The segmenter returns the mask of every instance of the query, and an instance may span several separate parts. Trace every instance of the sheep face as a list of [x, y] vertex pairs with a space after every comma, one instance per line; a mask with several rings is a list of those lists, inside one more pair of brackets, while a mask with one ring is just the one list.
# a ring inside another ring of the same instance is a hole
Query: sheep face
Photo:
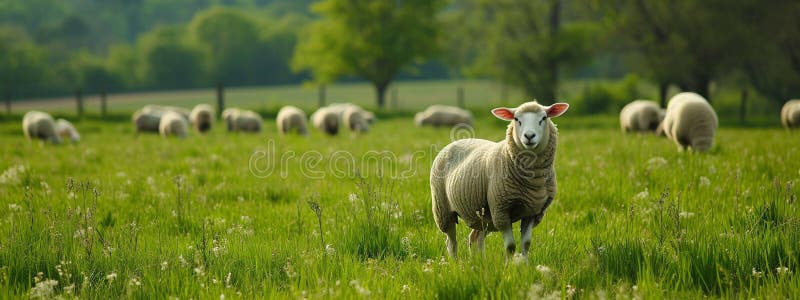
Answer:
[[513, 136], [515, 144], [520, 147], [526, 149], [534, 149], [539, 145], [543, 137], [548, 137], [550, 128], [548, 118], [557, 117], [564, 113], [568, 109], [568, 104], [564, 103], [557, 103], [550, 106], [539, 106], [531, 109], [531, 105], [525, 105], [515, 108], [506, 108], [504, 107], [492, 109], [492, 113], [500, 119], [513, 122]]

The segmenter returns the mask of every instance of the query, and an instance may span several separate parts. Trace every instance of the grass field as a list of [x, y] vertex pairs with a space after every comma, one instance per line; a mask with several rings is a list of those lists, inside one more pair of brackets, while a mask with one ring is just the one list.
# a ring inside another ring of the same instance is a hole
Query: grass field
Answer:
[[679, 153], [671, 142], [651, 135], [621, 135], [611, 116], [586, 117], [567, 114], [557, 119], [560, 136], [557, 164], [559, 192], [542, 223], [533, 230], [533, 245], [527, 262], [506, 262], [500, 234], [489, 234], [484, 255], [470, 254], [466, 246], [468, 230], [459, 224], [460, 259], [447, 259], [443, 236], [434, 225], [430, 208], [428, 173], [434, 154], [454, 138], [472, 136], [499, 141], [504, 135], [504, 124], [487, 115], [478, 116], [474, 133], [415, 127], [407, 115], [384, 116], [367, 135], [328, 137], [313, 131], [310, 137], [276, 136], [274, 121], [266, 120], [263, 134], [228, 134], [219, 127], [206, 136], [193, 135], [183, 141], [151, 135], [135, 135], [127, 119], [116, 122], [85, 119], [76, 123], [84, 138], [79, 144], [55, 146], [24, 140], [17, 121], [0, 122], [0, 297], [161, 298], [393, 298], [703, 298], [793, 298], [800, 294], [800, 214], [797, 187], [800, 174], [800, 140], [796, 134], [777, 129], [722, 128], [710, 154]]

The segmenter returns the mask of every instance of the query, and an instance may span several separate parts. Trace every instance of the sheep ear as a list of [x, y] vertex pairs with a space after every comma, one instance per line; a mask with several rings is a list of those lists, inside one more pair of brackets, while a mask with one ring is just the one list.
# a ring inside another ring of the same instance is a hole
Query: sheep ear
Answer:
[[515, 120], [513, 119], [515, 118], [513, 109], [506, 108], [504, 107], [499, 107], [501, 108], [496, 108], [491, 111], [493, 115], [500, 119], [507, 121]]
[[565, 103], [556, 103], [552, 105], [544, 108], [547, 113], [547, 116], [551, 118], [557, 117], [561, 115], [565, 112], [566, 112], [569, 107], [569, 104]]

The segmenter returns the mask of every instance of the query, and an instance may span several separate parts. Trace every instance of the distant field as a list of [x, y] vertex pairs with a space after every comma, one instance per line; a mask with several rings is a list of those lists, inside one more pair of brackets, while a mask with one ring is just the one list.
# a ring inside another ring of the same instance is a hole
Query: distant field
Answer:
[[[797, 133], [780, 129], [722, 128], [710, 154], [679, 153], [670, 141], [650, 135], [622, 135], [613, 116], [579, 117], [568, 112], [558, 119], [560, 141], [556, 162], [559, 192], [543, 221], [534, 231], [530, 257], [521, 263], [505, 262], [501, 235], [489, 234], [484, 255], [470, 254], [466, 245], [468, 230], [459, 224], [460, 257], [457, 262], [446, 257], [444, 235], [437, 230], [431, 214], [429, 171], [433, 156], [453, 138], [470, 136], [462, 132], [454, 135], [447, 129], [418, 128], [401, 115], [378, 121], [367, 135], [327, 137], [313, 130], [309, 137], [277, 136], [273, 120], [267, 119], [262, 134], [230, 134], [218, 127], [206, 136], [195, 134], [184, 140], [165, 139], [155, 135], [135, 135], [129, 122], [100, 121], [90, 118], [74, 122], [83, 135], [81, 143], [55, 146], [24, 140], [17, 121], [0, 123], [0, 298], [55, 297], [101, 299], [136, 298], [226, 299], [368, 298], [387, 299], [586, 298], [679, 299], [694, 298], [796, 298], [800, 293], [800, 213], [797, 185], [800, 181], [800, 144]], [[474, 136], [494, 140], [503, 138], [505, 124], [485, 114], [477, 116]], [[271, 99], [260, 92], [250, 92], [250, 99]], [[236, 92], [246, 102], [248, 91]]]

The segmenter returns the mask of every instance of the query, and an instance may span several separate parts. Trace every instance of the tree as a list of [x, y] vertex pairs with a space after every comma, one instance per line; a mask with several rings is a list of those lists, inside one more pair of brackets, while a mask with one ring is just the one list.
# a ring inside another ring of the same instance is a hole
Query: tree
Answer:
[[23, 31], [19, 30], [4, 28], [0, 30], [0, 97], [4, 98], [3, 100], [10, 102], [13, 98], [25, 96], [35, 95], [40, 87], [38, 85], [44, 82], [46, 54], [44, 50], [29, 42]]
[[230, 8], [216, 7], [197, 14], [189, 26], [193, 38], [200, 44], [209, 49], [212, 71], [216, 81], [231, 84], [255, 84], [257, 67], [253, 66], [253, 62], [260, 53], [256, 52], [260, 37], [259, 27], [255, 20], [239, 10]]
[[556, 95], [561, 69], [567, 66], [576, 66], [588, 59], [591, 46], [591, 38], [596, 30], [590, 25], [577, 22], [564, 22], [563, 15], [564, 5], [561, 0], [544, 0], [538, 1], [516, 0], [504, 0], [492, 1], [472, 0], [463, 2], [463, 17], [456, 19], [454, 31], [464, 27], [459, 38], [461, 51], [466, 51], [465, 59], [467, 66], [466, 71], [472, 75], [490, 75], [506, 83], [520, 87], [528, 94], [542, 101], [554, 101]]
[[445, 0], [324, 0], [312, 6], [312, 11], [322, 16], [322, 19], [311, 24], [301, 35], [292, 60], [293, 68], [297, 71], [309, 70], [315, 81], [320, 84], [330, 83], [343, 76], [352, 75], [366, 79], [375, 87], [377, 106], [384, 107], [386, 90], [398, 72], [411, 64], [422, 60], [436, 53], [439, 28], [437, 14], [444, 6]]
[[186, 33], [184, 29], [172, 27], [159, 27], [141, 37], [138, 43], [138, 51], [141, 56], [141, 62], [139, 71], [140, 79], [146, 86], [157, 88], [187, 88], [196, 87], [206, 82], [207, 78], [207, 54], [198, 46], [185, 39]]

